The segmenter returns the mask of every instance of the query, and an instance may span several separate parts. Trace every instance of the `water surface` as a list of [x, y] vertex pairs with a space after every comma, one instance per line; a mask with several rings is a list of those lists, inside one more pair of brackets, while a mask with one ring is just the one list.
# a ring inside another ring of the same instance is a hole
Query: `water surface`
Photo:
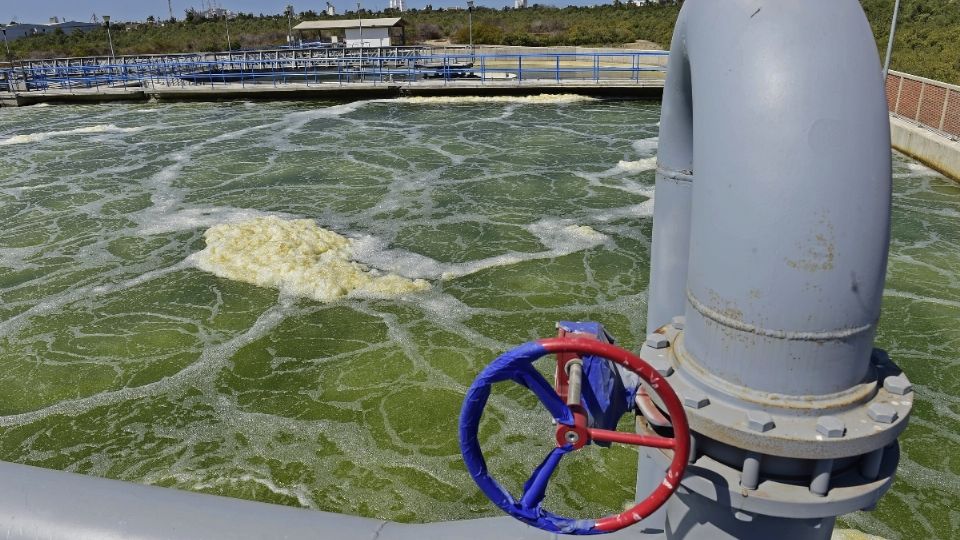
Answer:
[[[428, 521], [497, 515], [463, 470], [456, 441], [456, 422], [463, 393], [481, 367], [509, 346], [552, 334], [557, 319], [599, 319], [628, 348], [643, 338], [651, 224], [653, 175], [659, 105], [644, 103], [545, 99], [486, 102], [249, 103], [35, 107], [0, 111], [0, 459], [146, 483], [403, 521]], [[960, 455], [955, 451], [960, 425], [960, 187], [902, 157], [896, 157], [893, 245], [879, 343], [907, 370], [918, 391], [898, 481], [876, 512], [848, 516], [847, 524], [892, 538], [950, 537], [960, 526]], [[202, 250], [208, 227], [266, 216], [305, 218], [356, 241], [356, 257], [371, 268], [429, 281], [430, 290], [385, 298], [347, 297], [328, 303], [214, 276], [195, 267], [190, 256]], [[491, 402], [481, 434], [493, 470], [516, 490], [553, 444], [549, 419], [525, 390], [505, 385]], [[636, 455], [630, 448], [593, 449], [568, 456], [553, 482], [546, 504], [559, 512], [584, 517], [618, 510], [632, 497]]]

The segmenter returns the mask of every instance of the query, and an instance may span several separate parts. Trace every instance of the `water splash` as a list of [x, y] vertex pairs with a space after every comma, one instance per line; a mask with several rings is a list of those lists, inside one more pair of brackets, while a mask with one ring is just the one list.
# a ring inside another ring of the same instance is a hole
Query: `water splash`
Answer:
[[596, 98], [573, 94], [540, 94], [527, 96], [423, 96], [403, 97], [392, 100], [397, 103], [427, 105], [488, 104], [567, 104], [596, 101]]

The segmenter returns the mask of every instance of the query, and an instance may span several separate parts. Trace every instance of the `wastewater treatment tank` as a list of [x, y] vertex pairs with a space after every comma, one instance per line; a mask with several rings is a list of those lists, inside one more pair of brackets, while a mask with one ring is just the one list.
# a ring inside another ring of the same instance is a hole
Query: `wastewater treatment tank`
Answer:
[[[403, 522], [429, 522], [499, 515], [465, 471], [455, 435], [463, 395], [479, 371], [503, 351], [528, 340], [552, 336], [557, 320], [596, 320], [628, 348], [645, 341], [659, 110], [656, 104], [563, 97], [481, 99], [408, 99], [340, 104], [312, 103], [70, 106], [5, 109], [0, 118], [0, 373], [0, 459], [83, 474]], [[845, 515], [841, 524], [888, 538], [950, 538], [957, 528], [960, 482], [952, 460], [960, 337], [955, 321], [960, 314], [960, 187], [902, 156], [894, 156], [893, 222], [890, 261], [877, 341], [910, 375], [917, 397], [895, 484], [875, 511]], [[516, 491], [553, 445], [553, 426], [533, 395], [520, 387], [502, 386], [488, 403], [480, 433], [488, 463], [504, 486]], [[552, 480], [543, 505], [574, 518], [604, 515], [634, 499], [637, 451], [616, 445], [571, 453]]]

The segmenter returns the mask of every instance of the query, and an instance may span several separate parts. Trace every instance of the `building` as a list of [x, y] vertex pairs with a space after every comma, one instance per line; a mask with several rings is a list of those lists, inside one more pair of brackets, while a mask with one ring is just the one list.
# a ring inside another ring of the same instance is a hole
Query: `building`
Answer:
[[8, 40], [15, 40], [27, 36], [49, 34], [55, 33], [59, 29], [65, 34], [71, 34], [75, 32], [86, 32], [100, 27], [101, 25], [94, 23], [87, 23], [75, 21], [67, 21], [61, 22], [56, 18], [52, 18], [50, 24], [12, 23], [4, 28]]
[[388, 9], [393, 9], [402, 12], [405, 10], [404, 4], [403, 0], [389, 0], [389, 5]]
[[342, 35], [344, 44], [348, 48], [371, 47], [386, 47], [403, 45], [405, 40], [404, 31], [404, 21], [398, 17], [393, 18], [355, 19], [306, 21], [296, 25], [293, 29], [300, 32], [302, 37], [305, 32], [317, 32], [321, 41], [327, 39], [335, 44]]
[[527, 0], [514, 0], [514, 9], [523, 9], [527, 7]]

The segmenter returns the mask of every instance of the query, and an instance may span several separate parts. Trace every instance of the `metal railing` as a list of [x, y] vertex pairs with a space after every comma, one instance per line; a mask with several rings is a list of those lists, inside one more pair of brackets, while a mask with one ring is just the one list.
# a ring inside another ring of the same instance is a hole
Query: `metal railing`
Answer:
[[99, 91], [119, 88], [271, 85], [276, 86], [291, 84], [318, 85], [365, 83], [370, 84], [403, 84], [430, 81], [454, 84], [463, 80], [477, 83], [537, 81], [574, 82], [660, 84], [666, 68], [666, 51], [524, 53], [510, 54], [471, 54], [467, 52], [452, 54], [382, 54], [380, 50], [364, 51], [346, 49], [339, 55], [308, 55], [260, 54], [256, 50], [200, 59], [195, 56], [166, 56], [161, 59], [142, 57], [118, 58], [116, 62], [88, 61], [50, 61], [29, 63], [0, 70], [0, 91], [30, 92], [67, 91]]
[[954, 85], [931, 79], [891, 70], [888, 74], [886, 82], [886, 89], [889, 111], [896, 116], [915, 123], [953, 139], [960, 137], [960, 86]]

